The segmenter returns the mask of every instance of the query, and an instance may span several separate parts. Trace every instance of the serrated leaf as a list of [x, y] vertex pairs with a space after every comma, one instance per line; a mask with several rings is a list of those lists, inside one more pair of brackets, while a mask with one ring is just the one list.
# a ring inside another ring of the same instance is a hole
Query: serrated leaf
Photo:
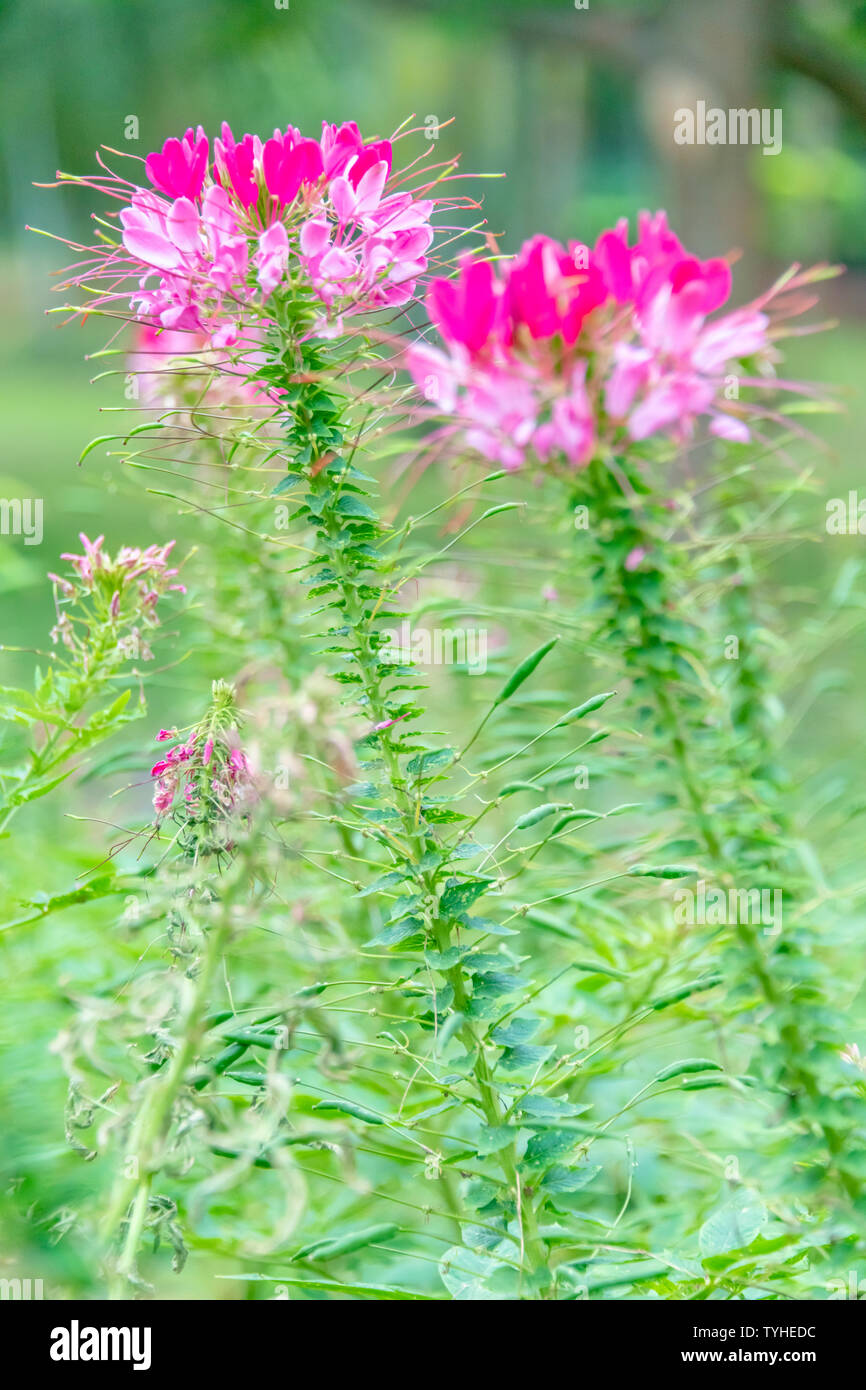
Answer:
[[761, 1199], [749, 1189], [744, 1187], [739, 1189], [710, 1215], [699, 1230], [699, 1244], [702, 1255], [711, 1256], [748, 1247], [767, 1222], [768, 1213]]

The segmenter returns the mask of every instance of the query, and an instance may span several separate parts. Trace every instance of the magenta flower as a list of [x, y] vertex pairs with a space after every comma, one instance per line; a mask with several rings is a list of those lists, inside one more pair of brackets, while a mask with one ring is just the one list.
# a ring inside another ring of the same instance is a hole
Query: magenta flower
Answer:
[[289, 257], [289, 242], [286, 230], [282, 223], [276, 221], [259, 238], [258, 249], [254, 256], [254, 260], [257, 270], [259, 284], [265, 294], [270, 294], [279, 285], [285, 274]]
[[195, 133], [189, 128], [182, 139], [171, 138], [166, 141], [161, 152], [152, 153], [145, 159], [145, 167], [148, 178], [155, 188], [173, 198], [196, 199], [199, 195], [204, 179], [208, 160], [209, 142], [200, 125]]
[[479, 354], [486, 346], [496, 324], [502, 298], [491, 264], [468, 257], [461, 258], [458, 276], [455, 280], [437, 278], [431, 284], [427, 303], [431, 318], [444, 338], [451, 344], [462, 344], [472, 356]]
[[227, 180], [233, 194], [244, 208], [249, 208], [258, 201], [259, 189], [256, 177], [256, 166], [261, 163], [262, 146], [258, 137], [248, 134], [237, 144], [228, 125], [223, 121], [221, 137], [214, 140], [216, 176], [224, 187]]
[[[87, 311], [127, 304], [133, 317], [150, 329], [189, 333], [208, 349], [232, 348], [257, 339], [274, 320], [274, 297], [318, 296], [323, 312], [317, 331], [340, 332], [342, 316], [407, 304], [427, 266], [434, 199], [423, 196], [435, 180], [408, 189], [405, 170], [398, 174], [400, 191], [389, 190], [394, 158], [391, 140], [365, 142], [354, 122], [338, 126], [324, 124], [320, 141], [306, 136], [291, 126], [263, 141], [250, 133], [237, 140], [225, 122], [212, 148], [201, 127], [171, 139], [144, 160], [150, 188], [109, 173], [94, 180], [78, 180], [119, 200], [117, 243], [107, 238], [87, 250], [66, 286], [85, 286], [93, 298]], [[452, 197], [452, 207], [468, 201]]]
[[262, 166], [267, 191], [282, 205], [292, 203], [304, 184], [312, 186], [324, 175], [324, 165], [321, 147], [315, 140], [301, 137], [299, 131], [289, 127], [284, 136], [278, 132], [263, 145]]
[[509, 268], [507, 294], [510, 317], [515, 327], [523, 327], [533, 339], [550, 339], [559, 334], [567, 345], [573, 345], [588, 314], [607, 299], [608, 293], [600, 267], [589, 263], [588, 248], [578, 243], [571, 243], [567, 252], [548, 236], [536, 236], [525, 244]]
[[[194, 729], [185, 741], [181, 740], [153, 765], [150, 775], [155, 782], [153, 803], [158, 819], [167, 814], [175, 805], [178, 795], [182, 796], [183, 804], [205, 818], [221, 815], [236, 808], [252, 795], [253, 787], [251, 770], [246, 754], [235, 744], [236, 730], [234, 724], [223, 719], [215, 718]], [[174, 739], [176, 735], [162, 729], [157, 736], [157, 741], [165, 741], [165, 734]]]
[[[689, 438], [699, 417], [707, 417], [709, 432], [738, 443], [750, 439], [749, 419], [764, 414], [758, 402], [728, 396], [730, 377], [749, 387], [772, 385], [773, 327], [768, 307], [782, 293], [809, 283], [810, 273], [788, 275], [752, 305], [712, 318], [731, 296], [731, 268], [721, 259], [700, 260], [686, 252], [661, 213], [639, 215], [637, 242], [629, 246], [627, 222], [601, 234], [593, 250], [574, 241], [566, 248], [546, 236], [535, 236], [496, 272], [489, 262], [464, 258], [454, 279], [434, 278], [426, 296], [430, 317], [445, 343], [444, 352], [425, 344], [409, 350], [406, 363], [426, 399], [442, 414], [452, 417], [467, 446], [506, 468], [520, 467], [528, 456], [581, 468], [598, 452], [662, 434], [676, 443]], [[806, 306], [788, 301], [781, 311], [798, 313]], [[806, 390], [787, 381], [780, 388]]]

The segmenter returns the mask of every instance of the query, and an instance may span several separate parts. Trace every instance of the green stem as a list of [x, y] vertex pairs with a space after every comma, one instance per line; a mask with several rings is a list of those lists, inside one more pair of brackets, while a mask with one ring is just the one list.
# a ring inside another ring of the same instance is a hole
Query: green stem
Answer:
[[[347, 560], [341, 540], [341, 524], [326, 504], [317, 529], [326, 550], [328, 562], [338, 584], [350, 650], [360, 676], [366, 704], [374, 724], [386, 724], [389, 715], [379, 676], [379, 662], [371, 640], [372, 622], [357, 592], [358, 569]], [[389, 729], [382, 728], [379, 741], [389, 781], [396, 802], [415, 877], [424, 889], [426, 923], [441, 951], [447, 949], [451, 940], [451, 923], [439, 917], [434, 886], [420, 867], [425, 851], [424, 834], [418, 828], [414, 803], [400, 767], [399, 756], [393, 745]], [[496, 1154], [507, 1183], [513, 1193], [522, 1234], [523, 1254], [530, 1272], [546, 1267], [546, 1248], [540, 1238], [530, 1192], [521, 1187], [515, 1143]], [[480, 1107], [489, 1126], [502, 1123], [506, 1108], [501, 1100], [482, 1043], [468, 1020], [461, 1029], [461, 1037], [473, 1058], [473, 1077]], [[454, 993], [454, 1008], [463, 1014], [467, 1003], [466, 980], [459, 965], [444, 973]], [[310, 487], [315, 496], [328, 498], [329, 480], [323, 469], [310, 474]]]
[[214, 975], [228, 936], [228, 925], [221, 923], [208, 932], [188, 1006], [181, 1023], [181, 1038], [168, 1066], [146, 1081], [147, 1091], [131, 1131], [126, 1158], [135, 1161], [135, 1176], [118, 1176], [111, 1194], [104, 1224], [106, 1239], [112, 1240], [126, 1215], [127, 1225], [121, 1253], [115, 1265], [111, 1288], [112, 1298], [123, 1298], [133, 1272], [147, 1211], [153, 1177], [159, 1166], [161, 1147], [170, 1129], [174, 1105], [199, 1048]]
[[[637, 619], [637, 638], [626, 644], [625, 658], [651, 693], [659, 729], [677, 767], [680, 783], [713, 867], [718, 875], [734, 882], [737, 874], [706, 808], [684, 731], [693, 725], [693, 713], [681, 700], [677, 702], [679, 647], [666, 636], [666, 619], [679, 612], [677, 601], [661, 563], [655, 575], [659, 583], [650, 604], [645, 598], [644, 580], [630, 578], [622, 565], [623, 550], [643, 549], [655, 556], [666, 542], [643, 527], [634, 507], [613, 486], [610, 478], [605, 472], [594, 474], [600, 521], [610, 521], [614, 537], [629, 537], [613, 549], [617, 569], [612, 570], [606, 547], [602, 546], [602, 568], [600, 578], [608, 602], [612, 596]], [[791, 1092], [806, 1094], [813, 1107], [812, 1125], [823, 1137], [832, 1162], [849, 1198], [857, 1196], [858, 1182], [838, 1164], [846, 1146], [844, 1136], [813, 1115], [820, 1098], [820, 1086], [808, 1062], [808, 1050], [799, 1025], [769, 967], [767, 957], [749, 924], [739, 920], [734, 924], [736, 938], [747, 954], [751, 969], [765, 1000], [777, 1014], [788, 1011], [788, 1017], [778, 1030], [785, 1047], [783, 1078]], [[645, 662], [648, 653], [663, 657], [660, 665]], [[733, 754], [725, 751], [726, 760], [735, 762]], [[669, 683], [664, 677], [665, 664], [670, 675]]]

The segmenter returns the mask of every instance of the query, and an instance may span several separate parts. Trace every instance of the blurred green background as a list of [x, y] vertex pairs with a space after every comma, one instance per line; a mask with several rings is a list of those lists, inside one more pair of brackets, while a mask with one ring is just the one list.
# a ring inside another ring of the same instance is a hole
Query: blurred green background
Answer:
[[[791, 373], [838, 386], [847, 412], [818, 423], [831, 452], [816, 459], [820, 475], [802, 543], [789, 551], [774, 577], [791, 619], [785, 641], [796, 643], [798, 614], [818, 608], [841, 566], [861, 557], [866, 538], [825, 536], [825, 502], [859, 486], [866, 411], [857, 393], [866, 367], [866, 247], [866, 4], [835, 0], [592, 0], [584, 9], [567, 0], [276, 0], [7, 0], [0, 4], [0, 496], [42, 496], [45, 507], [45, 538], [38, 548], [0, 536], [0, 643], [44, 647], [53, 612], [45, 573], [81, 531], [107, 533], [109, 544], [144, 544], [165, 534], [165, 510], [98, 449], [76, 470], [82, 446], [113, 426], [104, 409], [124, 407], [121, 378], [88, 384], [100, 366], [83, 360], [105, 340], [104, 324], [60, 326], [44, 313], [52, 304], [50, 274], [71, 259], [62, 246], [24, 231], [27, 224], [87, 242], [94, 197], [84, 189], [34, 189], [60, 170], [89, 173], [101, 143], [143, 156], [189, 124], [266, 132], [290, 122], [316, 134], [321, 120], [357, 119], [366, 135], [386, 134], [414, 111], [419, 124], [450, 121], [438, 134], [442, 159], [461, 154], [464, 171], [505, 174], [470, 188], [483, 192], [487, 222], [509, 252], [534, 230], [591, 241], [602, 227], [643, 207], [665, 207], [684, 242], [702, 257], [740, 249], [736, 297], [745, 298], [793, 259], [844, 261], [849, 271], [822, 294], [825, 316], [840, 319], [834, 332], [794, 342]], [[33, 1202], [38, 1216], [73, 1206], [90, 1179], [86, 1167], [66, 1154], [60, 1121], [65, 1087], [48, 1045], [64, 1019], [63, 983], [98, 977], [108, 911], [75, 912], [73, 929], [51, 923], [0, 944], [4, 997], [0, 1037], [6, 1059], [0, 1071], [0, 1260], [26, 1274], [34, 1263], [56, 1290], [87, 1285], [70, 1244], [56, 1247], [22, 1218]], [[859, 639], [823, 657], [825, 694], [795, 725], [795, 758], [825, 801], [841, 772], [856, 776], [866, 664]], [[105, 849], [101, 827], [78, 826], [74, 840], [59, 809], [43, 803], [21, 817], [40, 832], [31, 852], [26, 833], [0, 845], [0, 922], [16, 915], [16, 898], [38, 886], [63, 886]], [[673, 140], [673, 111], [702, 99], [709, 105], [782, 109], [783, 149], [775, 158], [754, 147], [678, 147]], [[159, 684], [151, 701], [154, 723], [169, 722], [185, 688], [182, 671]], [[31, 658], [6, 653], [0, 660], [5, 684], [27, 678]], [[195, 522], [178, 523], [180, 538], [195, 541]], [[125, 140], [131, 116], [138, 118], [138, 140]], [[46, 836], [55, 848], [49, 865], [43, 860]]]

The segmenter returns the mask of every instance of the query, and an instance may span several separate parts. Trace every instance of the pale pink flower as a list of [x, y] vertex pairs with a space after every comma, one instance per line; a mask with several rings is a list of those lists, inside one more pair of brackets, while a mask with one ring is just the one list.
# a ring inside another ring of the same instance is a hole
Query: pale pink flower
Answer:
[[[113, 558], [104, 548], [104, 535], [92, 541], [81, 532], [82, 555], [66, 552], [60, 557], [68, 561], [75, 576], [73, 580], [50, 574], [64, 600], [71, 601], [80, 596], [96, 597], [96, 614], [100, 620], [116, 630], [117, 652], [124, 656], [148, 660], [153, 655], [142, 635], [141, 626], [152, 628], [158, 626], [156, 611], [159, 599], [168, 591], [186, 592], [183, 585], [174, 581], [179, 573], [178, 568], [169, 566], [169, 557], [174, 545], [173, 541], [161, 546], [151, 545], [145, 549], [122, 547]], [[61, 623], [57, 631], [65, 642], [70, 633], [68, 626]]]
[[259, 237], [258, 248], [253, 259], [256, 266], [259, 284], [266, 295], [272, 293], [284, 277], [289, 257], [289, 242], [285, 227], [279, 222], [275, 222]]

